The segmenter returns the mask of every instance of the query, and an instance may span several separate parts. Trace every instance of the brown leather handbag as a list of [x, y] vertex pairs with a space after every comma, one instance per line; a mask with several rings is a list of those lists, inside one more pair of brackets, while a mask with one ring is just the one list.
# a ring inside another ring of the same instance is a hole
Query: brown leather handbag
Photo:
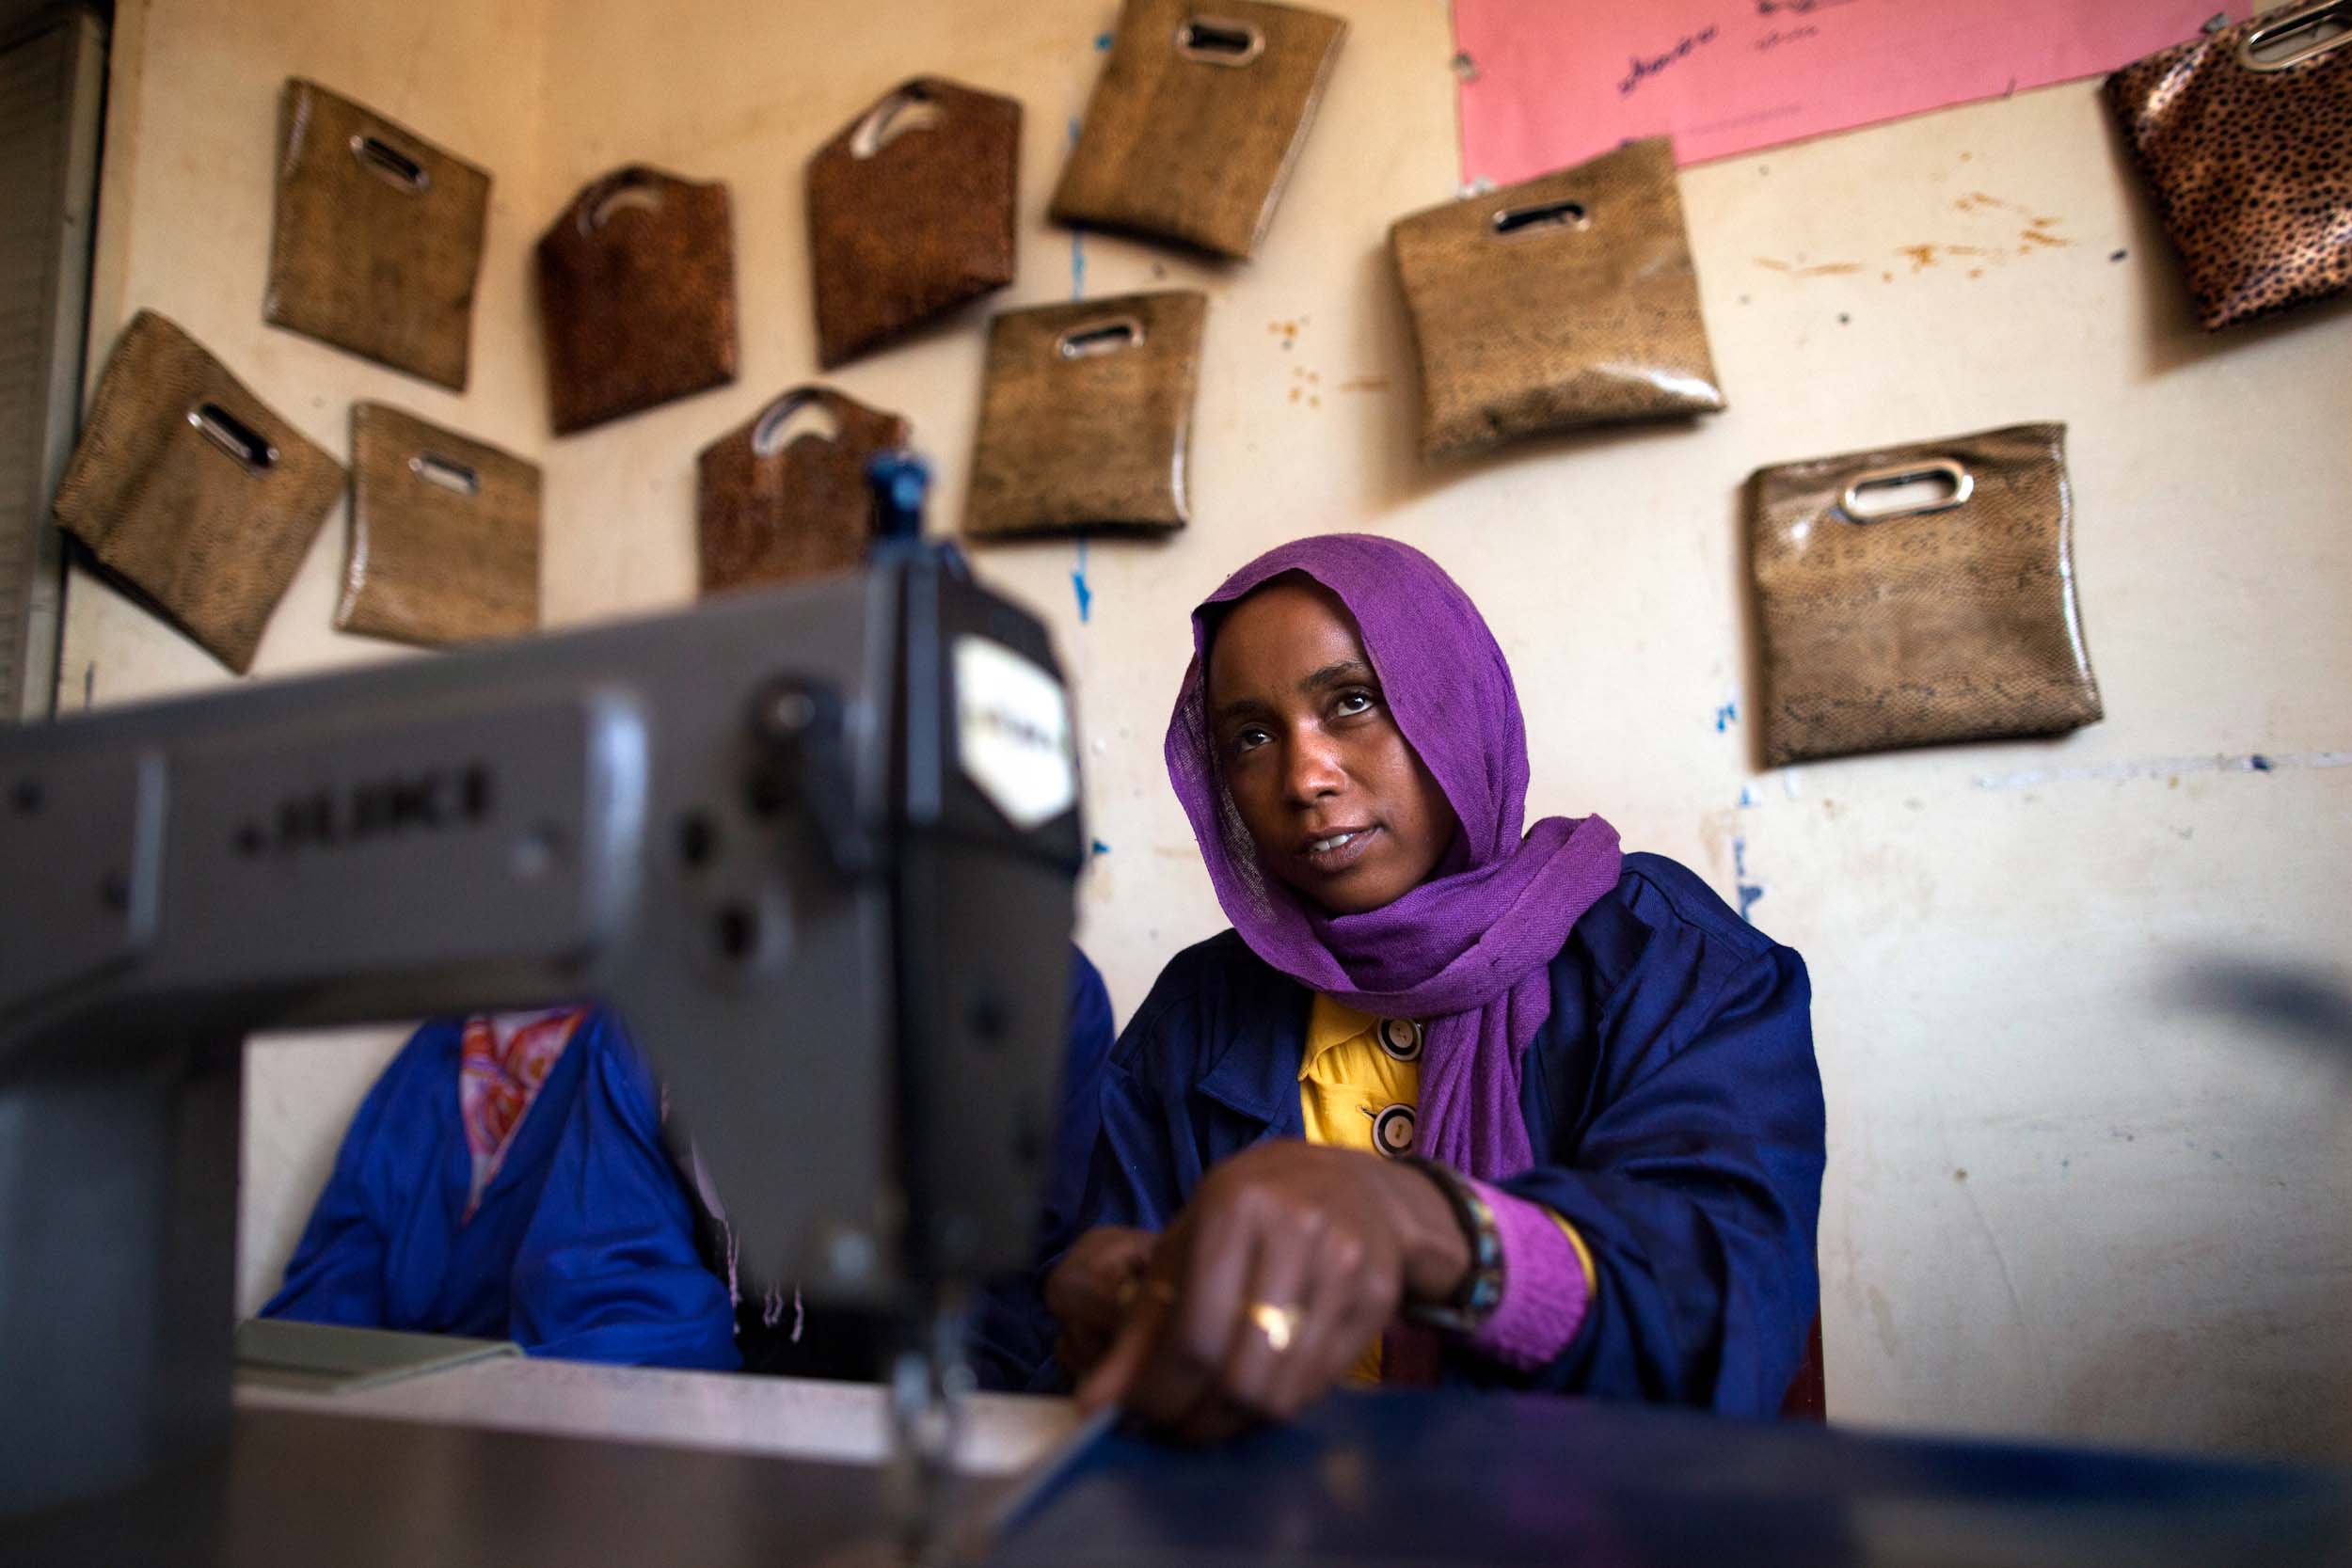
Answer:
[[1016, 265], [1015, 220], [1021, 110], [1019, 102], [933, 77], [917, 77], [884, 96], [812, 156], [805, 178], [819, 363], [829, 369], [885, 343], [925, 321], [1013, 281]]
[[1769, 765], [1923, 744], [2062, 734], [2104, 716], [2076, 608], [2071, 555], [2072, 515], [2061, 423], [2024, 424], [1941, 441], [1765, 467], [1750, 479], [1748, 533], [1760, 644], [1764, 751]]
[[2106, 79], [2106, 96], [2151, 190], [2159, 216], [2181, 256], [2201, 325], [2209, 331], [2352, 289], [2352, 0], [2325, 0], [2215, 30], [2127, 67]]
[[629, 166], [586, 185], [539, 241], [537, 258], [553, 429], [562, 436], [732, 382], [737, 374], [737, 309], [730, 198], [723, 182], [698, 183], [644, 166]]
[[830, 388], [800, 385], [784, 392], [753, 419], [707, 446], [699, 455], [698, 506], [701, 587], [705, 594], [748, 585], [785, 582], [852, 568], [864, 559], [875, 524], [865, 468], [875, 454], [907, 446], [911, 431], [904, 418], [866, 406]]
[[1687, 416], [1724, 407], [1705, 330], [1670, 141], [1661, 137], [1634, 142], [1581, 166], [1406, 216], [1391, 228], [1391, 247], [1422, 366], [1422, 456], [1433, 460], [1474, 452], [1523, 435], [1602, 422]]
[[273, 411], [178, 325], [153, 311], [139, 312], [114, 349], [52, 507], [60, 525], [233, 672], [248, 672], [263, 629], [345, 482], [342, 467]]
[[1000, 313], [993, 323], [965, 531], [977, 539], [1094, 532], [1156, 534], [1181, 528], [1188, 519], [1186, 470], [1206, 295], [1173, 290]]
[[381, 116], [310, 82], [294, 77], [281, 91], [274, 229], [264, 314], [267, 321], [452, 388], [463, 389], [468, 380], [471, 310], [481, 264], [491, 180], [487, 173]]
[[353, 479], [349, 556], [336, 624], [342, 630], [430, 645], [524, 635], [538, 628], [540, 614], [541, 478], [536, 465], [383, 404], [360, 403], [352, 407]]
[[1247, 0], [1125, 0], [1113, 46], [1089, 101], [1079, 139], [1050, 205], [1057, 222], [1134, 231], [1246, 260], [1262, 241], [1311, 121], [1347, 24], [1337, 17], [1304, 8]]

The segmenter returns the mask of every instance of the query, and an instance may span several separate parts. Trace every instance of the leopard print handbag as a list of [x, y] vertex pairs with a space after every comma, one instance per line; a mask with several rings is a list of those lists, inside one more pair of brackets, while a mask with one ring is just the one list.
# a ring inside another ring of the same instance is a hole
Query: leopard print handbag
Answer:
[[2213, 31], [2126, 67], [2107, 79], [2105, 94], [2153, 196], [2159, 216], [2181, 254], [2201, 323], [2209, 331], [2352, 290], [2352, 0], [2323, 0]]

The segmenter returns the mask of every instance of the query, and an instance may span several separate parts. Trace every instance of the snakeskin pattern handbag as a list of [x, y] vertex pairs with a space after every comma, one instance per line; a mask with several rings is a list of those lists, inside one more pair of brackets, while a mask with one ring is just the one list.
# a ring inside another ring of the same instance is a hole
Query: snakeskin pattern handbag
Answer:
[[1207, 296], [1193, 291], [1168, 291], [1006, 312], [993, 322], [966, 527], [967, 535], [981, 540], [1026, 535], [1098, 533], [1159, 534], [1184, 526], [1189, 515], [1186, 467]]
[[643, 166], [630, 166], [586, 185], [537, 245], [537, 259], [553, 430], [568, 434], [734, 381], [737, 372], [736, 291], [730, 198], [724, 183], [697, 183]]
[[1126, 0], [1110, 53], [1089, 101], [1078, 140], [1050, 205], [1057, 222], [1132, 231], [1241, 260], [1251, 256], [1264, 236], [1316, 109], [1347, 24], [1323, 12], [1253, 0]]
[[343, 467], [264, 404], [178, 325], [152, 311], [141, 311], [125, 330], [107, 363], [82, 434], [52, 505], [59, 525], [89, 546], [99, 560], [235, 673], [247, 673], [266, 625], [345, 483]]
[[1410, 215], [1391, 227], [1391, 245], [1421, 365], [1422, 456], [1431, 460], [1475, 452], [1523, 435], [1603, 422], [1678, 417], [1723, 409], [1725, 404], [1711, 359], [1668, 139], [1637, 141], [1577, 167]]
[[1764, 750], [1769, 766], [1915, 745], [2062, 734], [2104, 716], [2076, 608], [2071, 550], [2072, 509], [2060, 423], [2018, 425], [1945, 440], [1764, 467], [1749, 483], [1749, 552], [1760, 641]]
[[707, 594], [747, 585], [785, 582], [852, 568], [863, 560], [874, 531], [873, 505], [865, 469], [874, 455], [907, 446], [911, 430], [903, 417], [870, 408], [828, 387], [802, 386], [786, 390], [751, 420], [705, 447], [698, 458], [698, 519], [701, 590]]
[[540, 619], [541, 474], [535, 464], [382, 404], [359, 403], [352, 408], [353, 473], [350, 546], [336, 626], [348, 631], [434, 646], [525, 634], [537, 629]]
[[878, 102], [811, 157], [806, 177], [808, 231], [820, 365], [829, 369], [892, 341], [924, 322], [1013, 281], [1017, 264], [1016, 216], [1021, 105], [1015, 101], [931, 76], [907, 81]]
[[471, 310], [482, 260], [491, 181], [487, 173], [379, 115], [312, 83], [288, 80], [281, 94], [274, 227], [264, 313], [265, 320], [451, 388], [464, 389], [469, 372]]

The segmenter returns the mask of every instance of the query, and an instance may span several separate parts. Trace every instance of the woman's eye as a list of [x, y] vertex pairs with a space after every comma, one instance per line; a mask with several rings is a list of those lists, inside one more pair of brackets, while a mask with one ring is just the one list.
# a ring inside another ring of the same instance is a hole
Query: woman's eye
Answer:
[[1344, 692], [1337, 699], [1336, 711], [1343, 716], [1349, 716], [1368, 711], [1375, 705], [1376, 700], [1371, 691], [1360, 689]]
[[1235, 732], [1229, 743], [1233, 752], [1239, 754], [1248, 752], [1266, 742], [1269, 737], [1263, 728], [1252, 726]]

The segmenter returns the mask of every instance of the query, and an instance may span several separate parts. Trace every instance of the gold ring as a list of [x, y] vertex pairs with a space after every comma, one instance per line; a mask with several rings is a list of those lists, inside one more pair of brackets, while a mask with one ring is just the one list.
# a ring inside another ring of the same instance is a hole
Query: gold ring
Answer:
[[1177, 1292], [1172, 1284], [1162, 1278], [1130, 1276], [1120, 1284], [1115, 1304], [1122, 1311], [1131, 1309], [1140, 1298], [1147, 1297], [1161, 1307], [1173, 1306]]
[[1263, 1302], [1252, 1304], [1248, 1312], [1249, 1319], [1265, 1336], [1272, 1350], [1279, 1354], [1289, 1349], [1302, 1314], [1297, 1309], [1281, 1307]]

